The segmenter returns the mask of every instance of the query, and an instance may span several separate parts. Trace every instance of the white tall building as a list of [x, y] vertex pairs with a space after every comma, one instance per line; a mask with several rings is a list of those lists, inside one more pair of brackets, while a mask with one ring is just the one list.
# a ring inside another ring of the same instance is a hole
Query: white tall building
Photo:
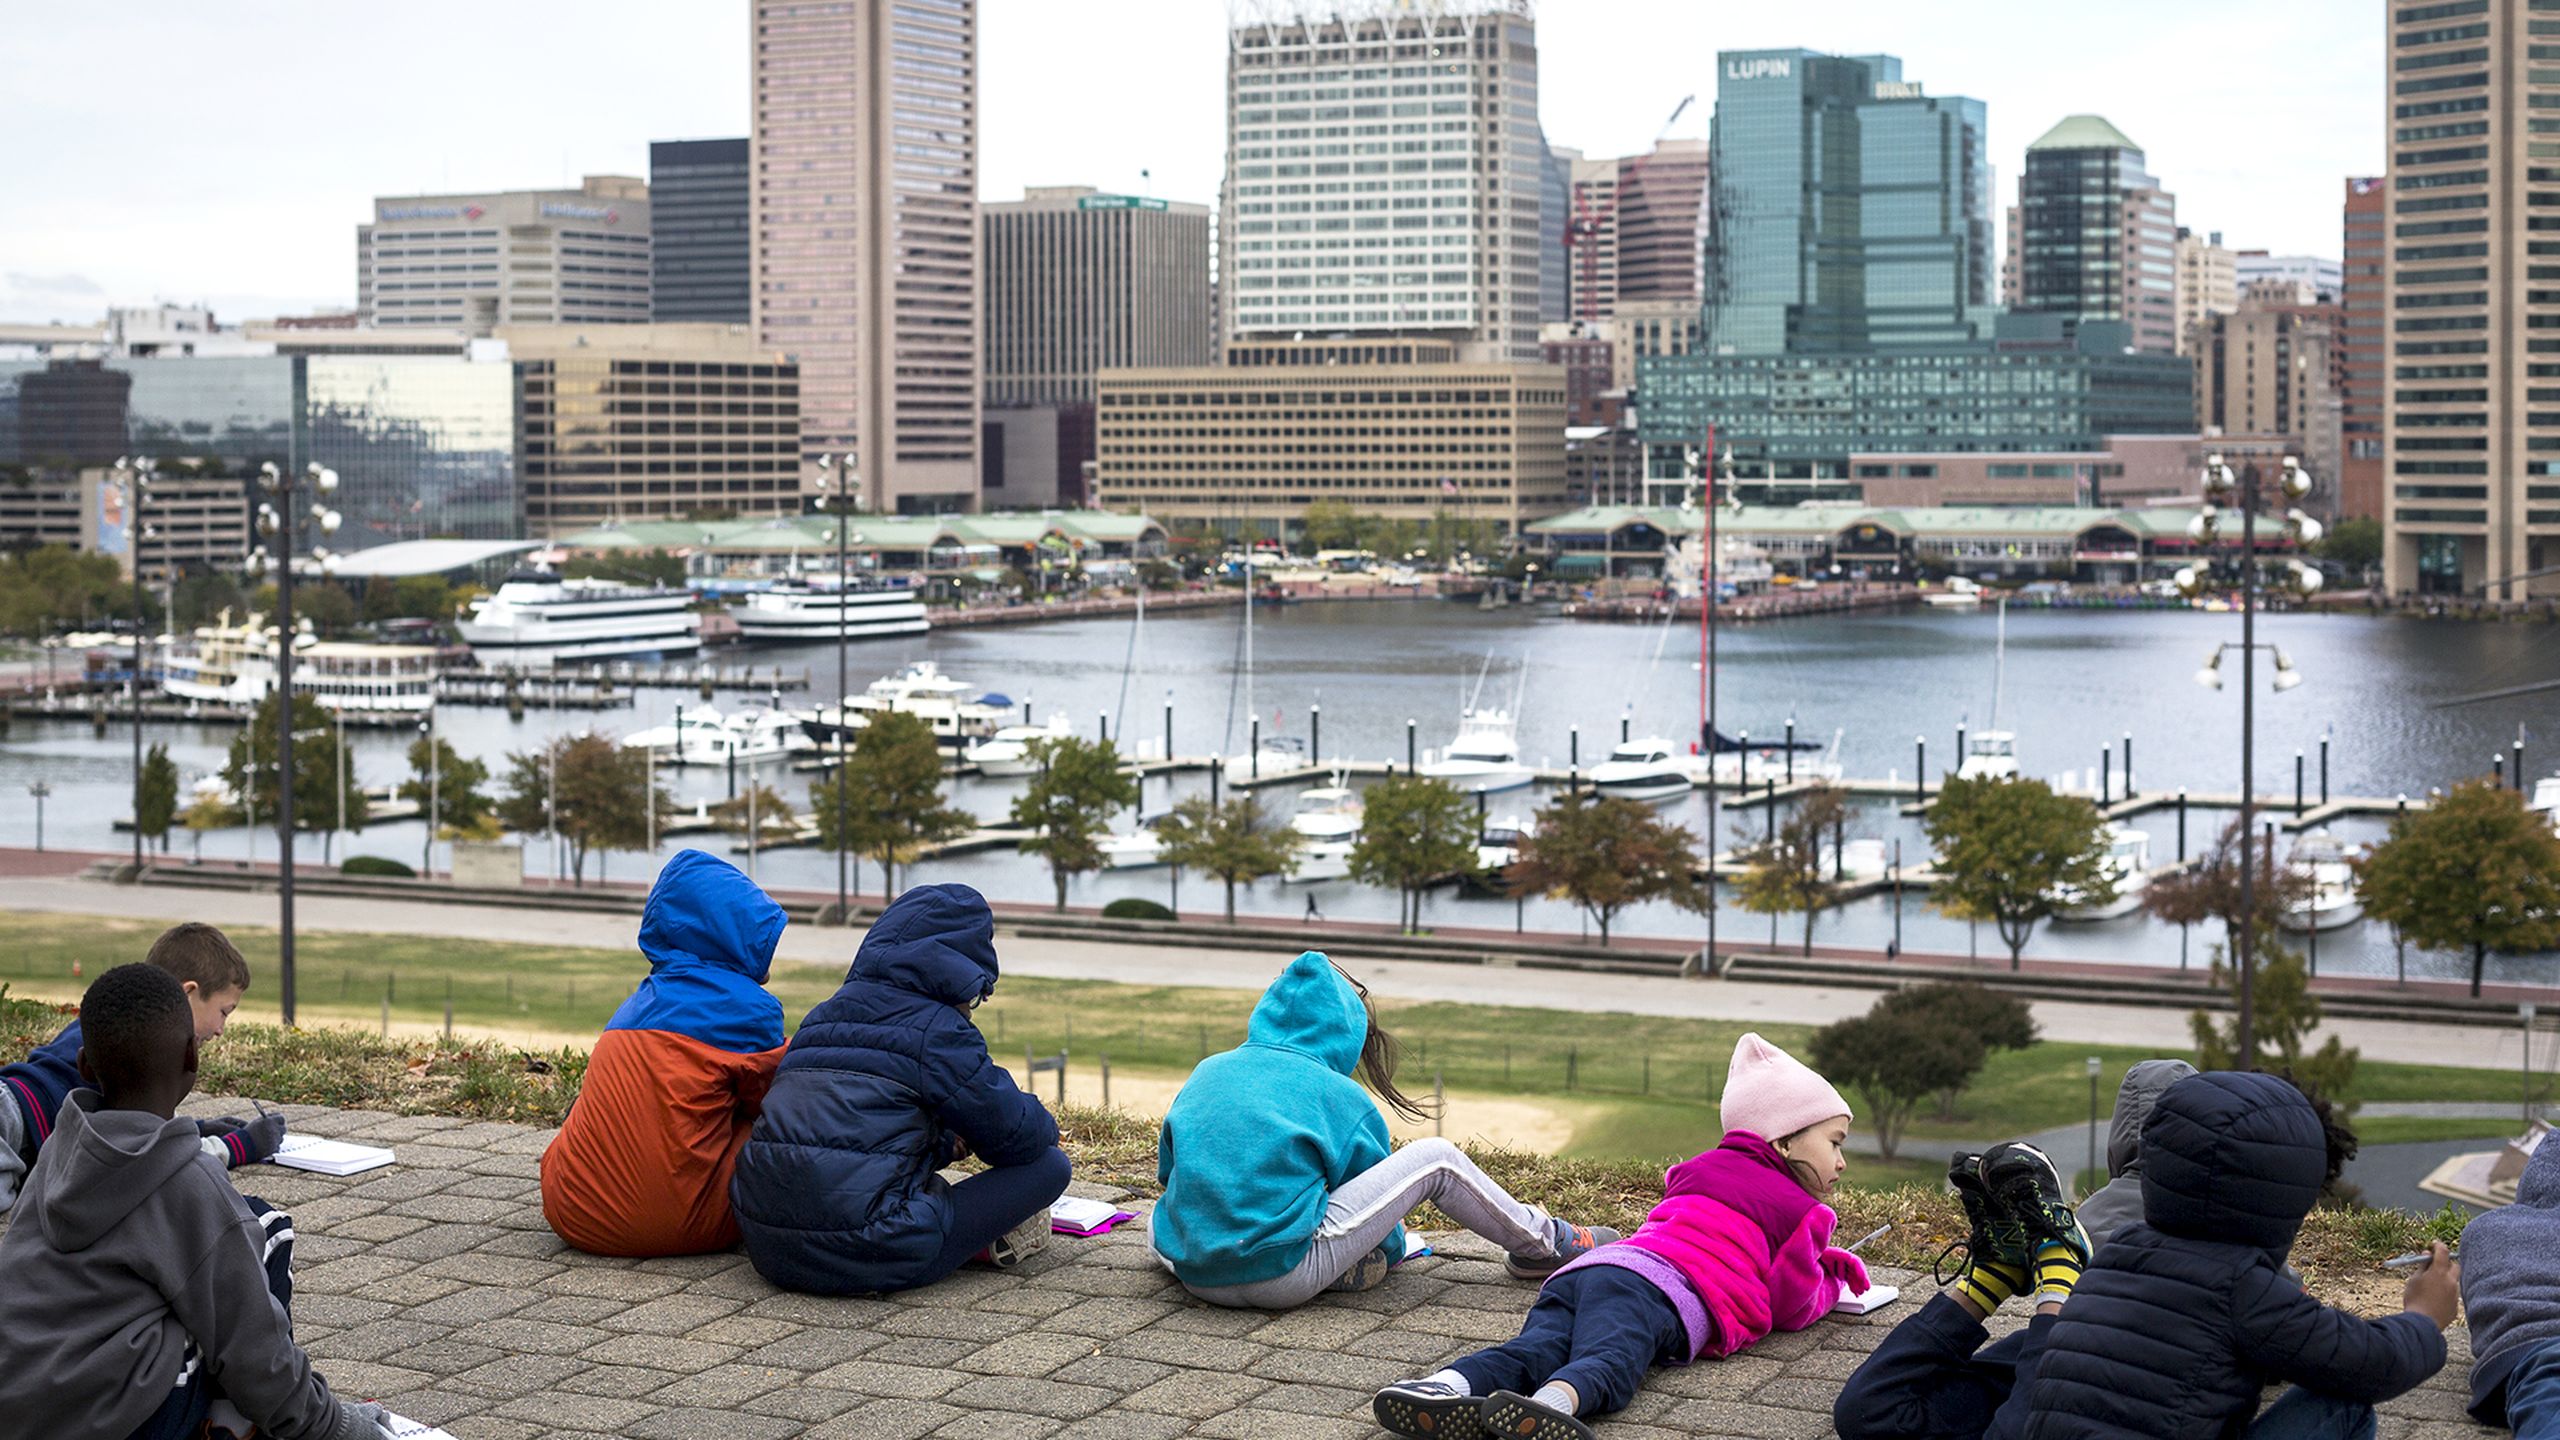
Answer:
[[372, 222], [358, 227], [358, 299], [361, 324], [385, 327], [426, 326], [486, 337], [500, 324], [646, 323], [651, 315], [650, 215], [647, 183], [634, 177], [588, 176], [577, 189], [377, 198]]
[[1258, 0], [1241, 10], [1230, 35], [1227, 177], [1220, 224], [1220, 304], [1228, 341], [1297, 335], [1424, 334], [1452, 339], [1466, 362], [1537, 359], [1540, 315], [1541, 191], [1547, 152], [1538, 120], [1538, 64], [1530, 0]]

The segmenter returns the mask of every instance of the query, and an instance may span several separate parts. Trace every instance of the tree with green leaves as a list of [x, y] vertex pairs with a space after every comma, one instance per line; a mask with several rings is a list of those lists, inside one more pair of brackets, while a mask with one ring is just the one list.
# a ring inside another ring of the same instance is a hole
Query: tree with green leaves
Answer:
[[1307, 507], [1302, 520], [1302, 542], [1308, 551], [1358, 549], [1362, 538], [1364, 517], [1348, 502], [1337, 500], [1316, 500]]
[[[2144, 889], [2143, 908], [2155, 918], [2181, 926], [2214, 922], [2222, 925], [2225, 954], [2237, 949], [2240, 926], [2254, 915], [2259, 934], [2273, 936], [2277, 917], [2310, 901], [2314, 888], [2312, 879], [2302, 868], [2276, 864], [2270, 840], [2247, 834], [2235, 819], [2208, 850], [2186, 869], [2153, 877]], [[2242, 905], [2242, 866], [2251, 866], [2248, 905]]]
[[64, 545], [41, 545], [17, 552], [0, 554], [0, 631], [31, 638], [110, 617], [130, 617], [130, 587], [113, 556], [86, 553]]
[[2358, 892], [2367, 915], [2396, 927], [2413, 943], [2426, 948], [2468, 950], [2471, 958], [2470, 994], [2480, 995], [2487, 953], [2523, 954], [2560, 948], [2560, 839], [2545, 816], [2526, 807], [2524, 795], [2484, 778], [2455, 785], [2430, 806], [2395, 818], [2387, 838], [2358, 867]]
[[1739, 889], [1740, 906], [1751, 913], [1774, 915], [1800, 913], [1804, 916], [1802, 950], [1809, 957], [1815, 914], [1830, 903], [1833, 887], [1826, 877], [1834, 832], [1845, 820], [1848, 808], [1845, 792], [1829, 784], [1817, 784], [1804, 791], [1788, 818], [1776, 827], [1774, 836], [1752, 836], [1750, 822], [1737, 822], [1737, 838], [1747, 842], [1743, 855], [1747, 868]]
[[218, 792], [207, 790], [194, 795], [179, 815], [179, 823], [189, 830], [193, 837], [193, 863], [202, 864], [202, 835], [210, 830], [227, 828], [240, 822], [242, 817], [237, 808], [227, 803]]
[[1865, 1120], [1873, 1128], [1880, 1157], [1893, 1160], [1911, 1117], [1923, 1099], [1965, 1089], [1986, 1061], [1983, 1041], [1927, 1009], [1887, 1010], [1881, 1004], [1864, 1015], [1848, 1017], [1813, 1032], [1807, 1054], [1813, 1068], [1834, 1085], [1855, 1090], [1865, 1105]]
[[1587, 792], [1570, 793], [1536, 813], [1534, 832], [1524, 836], [1515, 862], [1506, 875], [1506, 887], [1516, 894], [1543, 894], [1571, 900], [1593, 920], [1605, 947], [1613, 918], [1628, 906], [1658, 899], [1693, 912], [1703, 912], [1712, 902], [1711, 892], [1697, 878], [1696, 838], [1688, 829], [1665, 822], [1652, 808], [1637, 801]]
[[1225, 917], [1231, 925], [1235, 920], [1235, 887], [1288, 871], [1305, 838], [1290, 826], [1261, 827], [1259, 802], [1249, 794], [1214, 806], [1206, 795], [1185, 799], [1156, 824], [1161, 858], [1170, 865], [1202, 871], [1220, 880], [1225, 888]]
[[[331, 714], [307, 694], [294, 698], [294, 817], [296, 829], [323, 833], [332, 843], [343, 814], [345, 829], [361, 833], [368, 819], [368, 800], [351, 760], [342, 766], [339, 750], [340, 733]], [[257, 708], [249, 724], [234, 738], [221, 776], [235, 795], [245, 797], [254, 815], [271, 818], [279, 812], [278, 722], [281, 693], [271, 693]]]
[[2022, 778], [1956, 777], [1944, 782], [1923, 823], [1937, 855], [1934, 866], [1940, 877], [1931, 899], [1950, 912], [1992, 919], [2016, 969], [2036, 924], [2066, 907], [2103, 905], [2114, 897], [2116, 880], [2105, 864], [2110, 848], [2106, 822], [2090, 802], [2057, 794], [2044, 782]]
[[[1933, 1025], [1971, 1036], [1982, 1044], [1986, 1054], [1999, 1050], [2023, 1050], [2034, 1044], [2039, 1034], [2026, 1000], [1970, 982], [1938, 982], [1890, 992], [1876, 1002], [1872, 1013], [1923, 1016]], [[1939, 1118], [1952, 1120], [1963, 1085], [1955, 1085], [1937, 1092]], [[1969, 1071], [1963, 1084], [1969, 1084], [1973, 1075]]]
[[537, 750], [508, 754], [508, 793], [496, 803], [495, 814], [515, 834], [556, 833], [568, 843], [573, 884], [583, 885], [584, 860], [591, 849], [598, 853], [600, 881], [604, 875], [603, 856], [614, 850], [637, 851], [647, 846], [652, 826], [651, 805], [663, 811], [672, 801], [654, 786], [645, 753], [625, 748], [601, 732], [559, 735]]
[[[329, 638], [343, 634], [363, 618], [359, 601], [344, 586], [333, 580], [297, 580], [295, 588], [295, 617], [297, 626], [306, 621], [317, 634]], [[277, 587], [271, 583], [259, 587], [252, 599], [252, 605], [258, 612], [274, 618], [279, 600]]]
[[1418, 932], [1425, 887], [1434, 880], [1475, 869], [1480, 826], [1473, 799], [1446, 781], [1407, 773], [1390, 776], [1363, 792], [1361, 829], [1348, 857], [1348, 873], [1361, 883], [1396, 886], [1400, 899], [1400, 929]]
[[[2324, 1013], [2316, 996], [2311, 993], [2304, 956], [2281, 942], [2272, 924], [2262, 928], [2254, 946], [2253, 1029], [2258, 1052], [2254, 1063], [2290, 1073], [2309, 1093], [2332, 1100], [2343, 1116], [2354, 1109], [2340, 1099], [2351, 1083], [2361, 1055], [2333, 1034], [2317, 1050], [2306, 1048]], [[2237, 1014], [2221, 1021], [2199, 1009], [2189, 1016], [2201, 1070], [2247, 1069], [2240, 1058]], [[2236, 991], [2236, 976], [2221, 947], [2216, 947], [2209, 978], [2216, 988]]]
[[158, 849], [165, 853], [167, 846], [167, 832], [177, 816], [180, 773], [163, 742], [148, 748], [136, 785], [134, 822], [139, 833], [155, 842]]
[[709, 807], [709, 814], [724, 832], [741, 837], [752, 850], [778, 831], [786, 835], [797, 833], [799, 822], [790, 803], [774, 789], [760, 782], [751, 782], [735, 796]]
[[1061, 736], [1034, 740], [1028, 750], [1039, 767], [1010, 808], [1009, 824], [1032, 832], [1020, 842], [1020, 851], [1042, 857], [1051, 870], [1057, 910], [1064, 911], [1071, 877], [1101, 868], [1105, 861], [1098, 843], [1113, 812], [1139, 803], [1139, 782], [1123, 768], [1123, 761], [1113, 741]]
[[490, 773], [486, 762], [459, 754], [440, 734], [431, 741], [423, 736], [412, 742], [406, 754], [411, 773], [396, 789], [397, 798], [415, 804], [423, 821], [432, 805], [438, 838], [494, 839], [499, 832], [494, 802], [484, 789]]
[[598, 578], [665, 589], [682, 588], [687, 580], [685, 559], [661, 547], [647, 550], [617, 550], [571, 556], [563, 565], [562, 572], [567, 578]]
[[2336, 522], [2323, 537], [2309, 549], [2314, 556], [2339, 563], [2352, 575], [2361, 577], [2381, 564], [2383, 549], [2383, 526], [2380, 520], [2372, 517], [2346, 517]]
[[894, 897], [896, 866], [912, 859], [924, 846], [955, 838], [977, 829], [978, 821], [968, 812], [943, 804], [944, 758], [929, 724], [918, 716], [890, 710], [873, 714], [857, 736], [843, 766], [812, 786], [810, 811], [817, 824], [819, 846], [829, 851], [846, 850], [878, 860], [883, 870], [884, 892]]

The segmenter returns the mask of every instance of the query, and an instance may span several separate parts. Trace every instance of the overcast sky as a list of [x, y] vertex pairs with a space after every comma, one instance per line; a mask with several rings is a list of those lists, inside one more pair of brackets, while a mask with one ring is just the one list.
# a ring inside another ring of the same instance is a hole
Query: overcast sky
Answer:
[[[374, 195], [571, 185], [582, 172], [646, 175], [649, 140], [735, 136], [747, 128], [748, 40], [745, 0], [445, 0], [430, 8], [323, 0], [121, 0], [18, 9], [0, 51], [0, 321], [94, 321], [109, 303], [209, 301], [227, 321], [354, 303], [354, 233]], [[1718, 50], [1795, 46], [1842, 53], [1891, 52], [1928, 91], [1984, 99], [2005, 206], [2027, 143], [2067, 113], [2096, 109], [2145, 147], [2184, 224], [2241, 248], [2338, 255], [2341, 177], [2383, 170], [2382, 11], [2333, 0], [1549, 0], [1540, 13], [1542, 114], [1551, 142], [1598, 156], [1644, 149], [1684, 95], [1698, 100], [1670, 134], [1704, 136]], [[1011, 198], [1026, 184], [1090, 183], [1169, 196], [1211, 202], [1223, 160], [1223, 0], [982, 0], [983, 194]]]

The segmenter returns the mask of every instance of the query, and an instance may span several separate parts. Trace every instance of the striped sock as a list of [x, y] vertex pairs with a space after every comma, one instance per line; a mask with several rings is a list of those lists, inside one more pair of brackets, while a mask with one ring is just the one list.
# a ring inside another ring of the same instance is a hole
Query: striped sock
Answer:
[[2025, 1286], [2027, 1278], [2026, 1273], [2017, 1267], [1995, 1261], [1981, 1260], [1974, 1263], [1957, 1283], [1956, 1289], [1988, 1314], [1996, 1311], [2004, 1301]]
[[2081, 1275], [2081, 1263], [2077, 1254], [2069, 1247], [2059, 1242], [2048, 1242], [2039, 1249], [2036, 1256], [2034, 1301], [2038, 1304], [2068, 1300]]

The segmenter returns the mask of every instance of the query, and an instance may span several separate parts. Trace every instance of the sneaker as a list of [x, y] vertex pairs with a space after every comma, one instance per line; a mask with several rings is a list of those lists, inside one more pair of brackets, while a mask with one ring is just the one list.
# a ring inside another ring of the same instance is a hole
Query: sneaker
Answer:
[[1349, 1270], [1326, 1287], [1328, 1291], [1354, 1293], [1374, 1289], [1385, 1281], [1393, 1266], [1383, 1245], [1369, 1252]]
[[2045, 1152], [2025, 1142], [2010, 1142], [1995, 1147], [1980, 1159], [1981, 1182], [1991, 1199], [1998, 1257], [2034, 1274], [2036, 1253], [2047, 1243], [2060, 1243], [2071, 1251], [2078, 1264], [2087, 1265], [2092, 1248], [2071, 1204], [2067, 1203], [2061, 1177]]
[[1409, 1380], [1396, 1383], [1377, 1392], [1372, 1407], [1378, 1425], [1393, 1434], [1435, 1440], [1479, 1440], [1488, 1434], [1480, 1422], [1481, 1401], [1444, 1382], [1431, 1380]]
[[1596, 1440], [1593, 1429], [1576, 1417], [1539, 1403], [1531, 1397], [1508, 1391], [1498, 1391], [1483, 1401], [1478, 1415], [1483, 1434], [1496, 1440]]
[[1509, 1254], [1506, 1258], [1506, 1270], [1514, 1279], [1543, 1279], [1570, 1262], [1600, 1247], [1623, 1238], [1620, 1232], [1605, 1227], [1572, 1225], [1551, 1218], [1548, 1222], [1552, 1239], [1553, 1253], [1548, 1255]]
[[973, 1258], [999, 1269], [1008, 1269], [1017, 1266], [1046, 1243], [1051, 1232], [1051, 1218], [1045, 1207], [993, 1243]]

